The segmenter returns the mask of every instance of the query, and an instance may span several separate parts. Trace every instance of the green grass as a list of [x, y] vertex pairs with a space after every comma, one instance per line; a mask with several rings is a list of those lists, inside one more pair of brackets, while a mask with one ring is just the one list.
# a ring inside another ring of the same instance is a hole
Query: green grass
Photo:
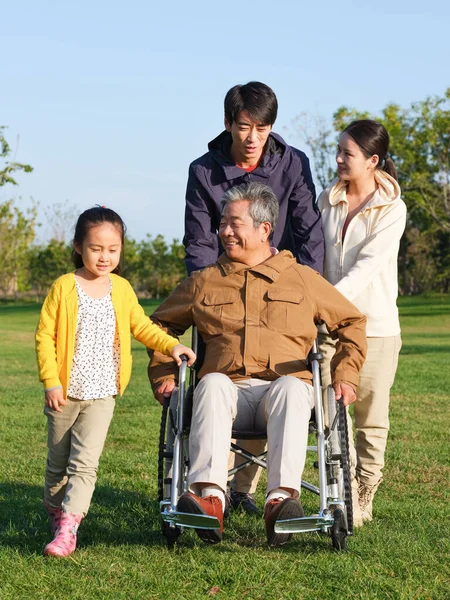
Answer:
[[[333, 552], [329, 537], [312, 534], [298, 535], [283, 549], [270, 550], [266, 547], [263, 519], [234, 514], [227, 522], [223, 544], [213, 547], [205, 546], [193, 532], [184, 532], [175, 551], [168, 551], [160, 535], [156, 497], [156, 467], [160, 408], [153, 398], [146, 379], [147, 358], [144, 348], [134, 343], [134, 372], [125, 397], [119, 400], [100, 466], [98, 483], [89, 514], [80, 528], [79, 547], [73, 556], [64, 560], [45, 559], [40, 552], [50, 538], [48, 523], [41, 501], [46, 451], [46, 421], [42, 413], [43, 398], [35, 364], [34, 332], [40, 308], [35, 305], [0, 305], [0, 599], [138, 599], [155, 600], [216, 598], [231, 600], [286, 600], [341, 598], [422, 599], [450, 598], [449, 556], [450, 474], [448, 442], [450, 386], [450, 296], [400, 298], [403, 345], [396, 382], [392, 394], [391, 427], [384, 481], [376, 497], [373, 522], [364, 526], [349, 540], [347, 553]], [[317, 510], [317, 499], [304, 492], [302, 499], [308, 512]], [[316, 477], [311, 468], [312, 458], [308, 460], [308, 480]], [[263, 504], [263, 486], [259, 486], [258, 503]], [[146, 303], [149, 314], [155, 305]]]

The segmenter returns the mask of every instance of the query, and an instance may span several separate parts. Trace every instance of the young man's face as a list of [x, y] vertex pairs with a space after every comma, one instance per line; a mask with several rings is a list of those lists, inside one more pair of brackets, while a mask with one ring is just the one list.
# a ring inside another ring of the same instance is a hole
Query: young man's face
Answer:
[[232, 144], [231, 153], [234, 160], [239, 166], [248, 167], [252, 166], [258, 163], [263, 153], [266, 142], [272, 128], [272, 125], [266, 125], [253, 121], [247, 111], [243, 110], [238, 115], [237, 119], [230, 125], [225, 119], [225, 126], [227, 131], [231, 133], [232, 139]]

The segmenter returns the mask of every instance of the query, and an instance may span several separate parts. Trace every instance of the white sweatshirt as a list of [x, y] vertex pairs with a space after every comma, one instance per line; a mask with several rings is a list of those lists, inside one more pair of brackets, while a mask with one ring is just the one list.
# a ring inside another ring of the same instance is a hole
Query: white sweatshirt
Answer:
[[348, 203], [346, 195], [347, 183], [338, 179], [333, 181], [327, 189], [322, 192], [318, 200], [318, 205], [322, 215], [322, 225], [325, 241], [325, 258], [324, 277], [331, 283], [367, 317], [367, 337], [385, 337], [400, 334], [400, 327], [396, 300], [398, 293], [398, 279], [397, 262], [400, 240], [405, 228], [406, 220], [406, 206], [400, 197], [400, 188], [397, 182], [384, 171], [376, 170], [375, 177], [378, 187], [373, 197], [350, 221], [343, 242], [342, 233], [348, 213]]

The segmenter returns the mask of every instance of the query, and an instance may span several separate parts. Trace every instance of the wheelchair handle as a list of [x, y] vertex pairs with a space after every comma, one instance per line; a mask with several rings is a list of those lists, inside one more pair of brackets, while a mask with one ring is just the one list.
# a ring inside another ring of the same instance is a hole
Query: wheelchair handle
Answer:
[[187, 362], [189, 360], [187, 356], [188, 355], [183, 354], [181, 355], [180, 356], [180, 360], [184, 362]]

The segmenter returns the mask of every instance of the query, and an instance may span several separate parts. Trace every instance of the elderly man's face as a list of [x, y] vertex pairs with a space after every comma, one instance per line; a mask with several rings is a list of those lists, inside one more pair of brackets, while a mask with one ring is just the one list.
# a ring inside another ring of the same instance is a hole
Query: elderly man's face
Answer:
[[222, 244], [227, 255], [230, 259], [247, 264], [256, 264], [255, 257], [258, 263], [259, 255], [268, 249], [268, 245], [267, 241], [271, 230], [270, 223], [263, 223], [255, 228], [254, 223], [248, 212], [250, 203], [245, 200], [230, 203], [226, 206], [222, 216], [219, 228], [219, 234]]

